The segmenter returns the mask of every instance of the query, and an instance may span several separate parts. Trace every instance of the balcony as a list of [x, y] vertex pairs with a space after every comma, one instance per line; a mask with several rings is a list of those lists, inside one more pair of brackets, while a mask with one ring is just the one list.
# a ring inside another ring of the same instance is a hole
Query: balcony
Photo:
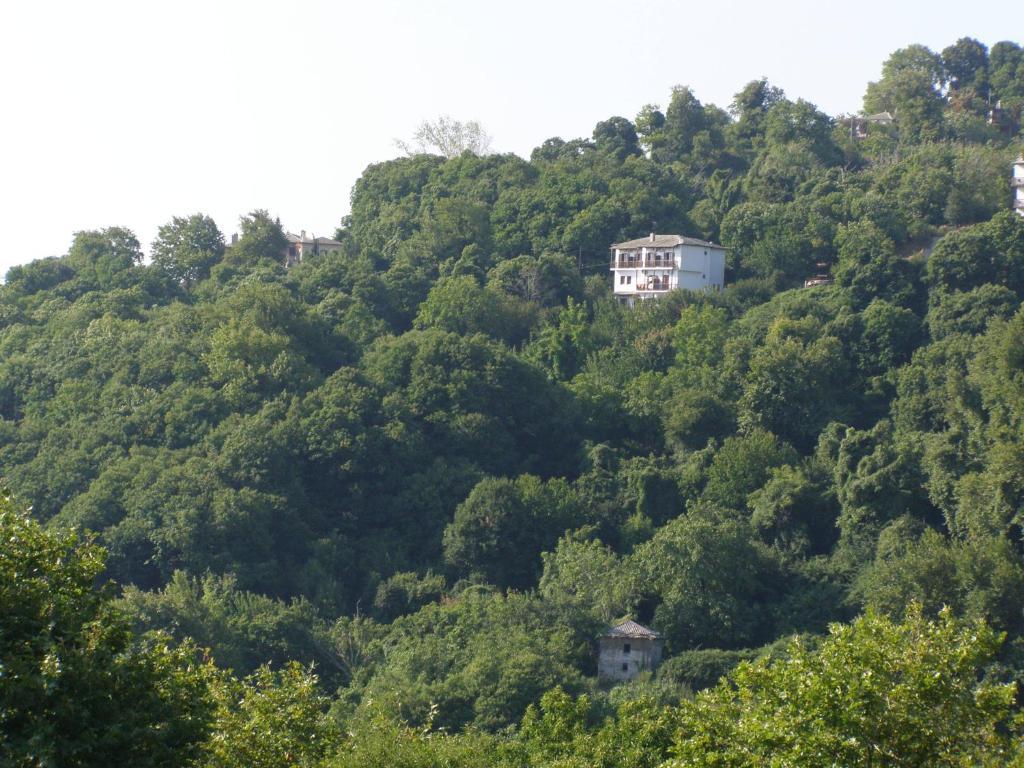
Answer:
[[645, 283], [636, 283], [636, 292], [661, 292], [670, 290], [672, 287], [667, 279], [663, 280], [652, 280]]
[[636, 269], [649, 268], [672, 269], [676, 268], [676, 264], [675, 259], [671, 257], [667, 258], [645, 257], [647, 258], [621, 259], [612, 259], [611, 264], [611, 269]]

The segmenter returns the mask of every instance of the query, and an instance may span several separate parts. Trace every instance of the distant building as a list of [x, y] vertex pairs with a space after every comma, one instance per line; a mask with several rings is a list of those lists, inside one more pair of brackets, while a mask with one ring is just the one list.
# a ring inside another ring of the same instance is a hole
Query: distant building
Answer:
[[803, 286], [806, 288], [825, 285], [830, 285], [835, 282], [829, 273], [829, 267], [827, 262], [816, 262], [817, 270], [815, 274], [804, 280]]
[[1018, 156], [1014, 163], [1011, 183], [1014, 189], [1015, 195], [1013, 206], [1017, 213], [1024, 217], [1024, 154]]
[[877, 125], [888, 126], [893, 125], [896, 121], [895, 116], [891, 113], [886, 111], [865, 116], [861, 115], [842, 118], [840, 120], [841, 123], [849, 126], [851, 137], [855, 139], [862, 139], [868, 137], [868, 127], [871, 125]]
[[286, 266], [292, 266], [300, 262], [307, 256], [340, 252], [342, 244], [338, 241], [324, 237], [308, 237], [303, 229], [298, 236], [286, 231], [285, 236], [288, 242], [285, 255]]
[[631, 307], [638, 300], [653, 298], [675, 289], [720, 291], [724, 286], [725, 256], [727, 249], [710, 242], [680, 235], [659, 235], [652, 233], [647, 237], [613, 244], [611, 262], [614, 296]]
[[662, 653], [662, 639], [658, 633], [631, 620], [619, 624], [611, 628], [599, 638], [598, 673], [600, 678], [616, 681], [626, 681], [634, 678], [643, 671], [653, 670], [660, 664]]
[[[290, 267], [299, 263], [306, 257], [317, 254], [339, 253], [342, 246], [340, 242], [330, 238], [307, 236], [304, 229], [297, 235], [285, 231], [286, 244], [281, 256], [285, 266]], [[229, 250], [237, 245], [239, 238], [236, 232], [226, 246]]]

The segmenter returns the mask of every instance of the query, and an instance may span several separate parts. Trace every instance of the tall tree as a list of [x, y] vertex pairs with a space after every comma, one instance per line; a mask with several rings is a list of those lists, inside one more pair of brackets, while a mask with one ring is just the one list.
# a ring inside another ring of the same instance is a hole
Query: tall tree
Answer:
[[187, 217], [173, 217], [171, 221], [159, 228], [157, 237], [152, 245], [151, 254], [154, 264], [187, 289], [193, 284], [208, 277], [210, 268], [223, 258], [225, 248], [223, 235], [210, 217], [198, 213]]
[[94, 544], [80, 542], [71, 534], [49, 533], [14, 508], [12, 500], [2, 497], [0, 505], [0, 628], [0, 764], [18, 766], [176, 766], [187, 764], [197, 753], [211, 726], [213, 709], [209, 688], [212, 672], [191, 646], [172, 647], [164, 637], [153, 637], [137, 645], [124, 619], [112, 606], [109, 592], [96, 590], [93, 585], [103, 568], [104, 554]]

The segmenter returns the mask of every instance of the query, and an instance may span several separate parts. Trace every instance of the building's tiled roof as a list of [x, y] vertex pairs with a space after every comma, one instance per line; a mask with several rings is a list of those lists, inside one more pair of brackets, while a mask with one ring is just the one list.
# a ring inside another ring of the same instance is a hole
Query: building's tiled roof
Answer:
[[612, 248], [626, 249], [644, 247], [652, 247], [656, 248], [673, 247], [681, 244], [708, 247], [725, 250], [723, 246], [695, 238], [679, 235], [656, 235], [652, 240], [650, 236], [613, 244]]
[[648, 638], [655, 639], [661, 637], [658, 633], [631, 620], [627, 620], [609, 629], [604, 636], [609, 637], [619, 637]]

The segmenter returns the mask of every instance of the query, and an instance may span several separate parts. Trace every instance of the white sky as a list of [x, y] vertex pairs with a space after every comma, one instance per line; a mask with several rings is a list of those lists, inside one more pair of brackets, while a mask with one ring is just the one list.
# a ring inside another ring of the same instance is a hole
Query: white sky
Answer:
[[526, 155], [546, 138], [589, 136], [595, 123], [616, 114], [632, 119], [644, 103], [666, 104], [672, 85], [689, 84], [700, 99], [726, 108], [743, 83], [763, 75], [793, 98], [803, 97], [831, 114], [858, 110], [864, 88], [891, 51], [917, 41], [938, 50], [966, 35], [990, 45], [1004, 39], [1024, 40], [1024, 19], [1012, 1], [885, 0], [818, 1], [520, 0], [500, 4], [483, 0], [375, 0], [371, 2], [188, 0], [0, 0], [0, 233], [0, 275], [11, 265], [66, 252], [74, 231], [117, 225], [132, 228], [147, 249], [159, 226], [175, 215], [207, 212], [229, 237], [240, 214], [261, 207], [280, 217], [285, 228], [330, 235], [347, 211], [350, 188], [366, 164], [395, 156], [394, 138], [408, 138], [420, 121], [443, 114], [481, 121], [494, 139], [494, 149]]

